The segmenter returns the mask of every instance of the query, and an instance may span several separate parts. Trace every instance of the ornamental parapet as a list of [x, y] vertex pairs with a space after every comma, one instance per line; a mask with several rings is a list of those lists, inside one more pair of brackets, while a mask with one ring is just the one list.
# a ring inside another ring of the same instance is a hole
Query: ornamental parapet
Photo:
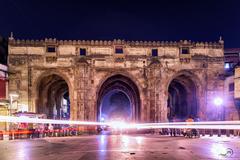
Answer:
[[188, 46], [192, 47], [213, 48], [223, 48], [224, 44], [224, 42], [220, 37], [220, 40], [216, 42], [193, 42], [190, 40], [170, 41], [127, 41], [118, 39], [110, 40], [58, 40], [55, 38], [47, 38], [43, 40], [23, 40], [11, 38], [10, 40], [9, 38], [9, 45], [16, 46], [35, 46], [56, 45], [73, 45], [94, 46], [115, 46], [117, 45], [135, 47], [179, 47]]

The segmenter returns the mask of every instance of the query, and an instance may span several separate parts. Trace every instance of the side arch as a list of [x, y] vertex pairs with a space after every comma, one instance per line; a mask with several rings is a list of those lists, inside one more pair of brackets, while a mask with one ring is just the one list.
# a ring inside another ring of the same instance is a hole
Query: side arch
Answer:
[[184, 120], [189, 117], [191, 116], [191, 117], [195, 118], [199, 117], [199, 111], [201, 110], [200, 106], [200, 98], [202, 94], [202, 90], [201, 87], [202, 85], [200, 80], [195, 74], [191, 72], [186, 70], [182, 70], [172, 76], [169, 80], [166, 86], [165, 91], [168, 93], [165, 95], [168, 95], [167, 102], [168, 119], [170, 120], [174, 118], [181, 119], [179, 120]]
[[[35, 94], [33, 95], [34, 111], [38, 113], [42, 113], [46, 114], [48, 118], [55, 118], [60, 119], [65, 117], [65, 118], [69, 119], [71, 116], [73, 107], [70, 107], [70, 102], [73, 102], [72, 95], [73, 95], [72, 90], [72, 84], [70, 83], [70, 79], [63, 73], [56, 71], [46, 71], [42, 73], [35, 79], [34, 83], [33, 88]], [[62, 106], [65, 106], [64, 111], [63, 110]]]
[[[33, 82], [33, 87], [32, 87], [35, 92], [38, 88], [39, 88], [40, 82], [43, 78], [48, 76], [51, 75], [57, 75], [61, 77], [67, 82], [69, 89], [70, 90], [72, 90], [73, 87], [71, 83], [70, 84], [70, 80], [67, 75], [61, 72], [54, 70], [50, 70], [52, 71], [46, 71], [42, 72], [38, 77], [37, 76]], [[38, 96], [36, 95], [37, 93], [37, 92], [34, 93], [36, 93], [34, 96]]]

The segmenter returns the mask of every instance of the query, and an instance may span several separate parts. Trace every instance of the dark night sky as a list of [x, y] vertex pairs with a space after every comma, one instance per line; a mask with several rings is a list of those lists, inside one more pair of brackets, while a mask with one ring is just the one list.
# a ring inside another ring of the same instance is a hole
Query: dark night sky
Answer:
[[240, 1], [236, 0], [201, 0], [197, 1], [191, 0], [188, 1], [184, 0], [174, 1], [168, 0], [159, 2], [147, 1], [143, 2], [137, 1], [126, 1], [122, 0], [118, 2], [114, 1], [104, 2], [85, 1], [85, 2], [69, 0], [64, 1], [48, 0], [35, 1], [17, 0], [0, 0], [0, 35], [7, 37], [13, 30], [15, 38], [24, 39], [42, 39], [46, 38], [69, 39], [100, 39], [107, 40], [117, 38], [128, 40], [177, 40], [186, 39], [194, 41], [217, 41], [221, 35], [225, 42], [225, 47], [240, 47], [240, 13], [239, 9], [240, 5]]

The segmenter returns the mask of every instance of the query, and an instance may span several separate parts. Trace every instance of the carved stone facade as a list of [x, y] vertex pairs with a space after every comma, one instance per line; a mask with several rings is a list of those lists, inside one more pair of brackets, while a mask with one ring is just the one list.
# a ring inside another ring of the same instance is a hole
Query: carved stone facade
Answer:
[[[42, 83], [45, 77], [56, 75], [60, 77], [51, 84], [58, 82], [62, 84], [62, 87], [56, 87], [53, 89], [58, 90], [65, 86], [62, 82], [63, 80], [67, 84], [70, 98], [70, 116], [72, 120], [89, 120], [94, 121], [98, 120], [99, 105], [98, 101], [104, 91], [103, 86], [107, 85], [106, 89], [117, 87], [121, 88], [130, 94], [134, 103], [135, 111], [133, 120], [144, 122], [161, 122], [168, 121], [168, 108], [171, 100], [167, 100], [175, 94], [174, 88], [181, 92], [181, 86], [183, 86], [186, 96], [186, 102], [178, 101], [190, 108], [182, 112], [187, 115], [193, 114], [204, 120], [215, 119], [215, 107], [213, 103], [213, 98], [217, 96], [223, 96], [224, 86], [224, 81], [222, 77], [224, 74], [224, 63], [223, 59], [224, 53], [222, 39], [215, 43], [197, 43], [189, 41], [169, 42], [123, 41], [124, 40], [102, 41], [65, 41], [53, 39], [37, 40], [17, 40], [11, 39], [9, 42], [9, 70], [11, 74], [9, 76], [9, 92], [17, 92], [19, 95], [19, 104], [27, 105], [30, 112], [37, 112], [41, 111], [40, 107], [39, 99], [48, 97], [42, 91], [42, 87], [47, 86], [47, 82]], [[195, 111], [192, 111], [191, 106], [195, 105]], [[44, 98], [41, 105], [46, 105]], [[172, 86], [173, 91], [171, 93], [169, 87]], [[184, 93], [179, 93], [180, 97]], [[119, 80], [115, 79], [119, 76]], [[111, 87], [109, 85], [114, 83]]]

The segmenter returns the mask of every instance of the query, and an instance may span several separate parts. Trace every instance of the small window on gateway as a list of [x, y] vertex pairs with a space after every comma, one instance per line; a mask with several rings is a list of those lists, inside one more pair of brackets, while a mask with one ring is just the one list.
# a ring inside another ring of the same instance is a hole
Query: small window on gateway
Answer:
[[56, 47], [54, 46], [47, 46], [47, 52], [52, 53], [56, 52]]
[[115, 49], [115, 53], [118, 54], [123, 54], [123, 48], [121, 47], [116, 47]]
[[181, 50], [181, 54], [189, 54], [189, 48], [185, 47], [184, 46]]
[[86, 49], [84, 48], [80, 48], [80, 56], [86, 56]]
[[157, 57], [158, 55], [158, 49], [152, 49], [152, 55], [153, 57]]
[[225, 69], [228, 70], [231, 68], [230, 63], [225, 63], [224, 66]]

